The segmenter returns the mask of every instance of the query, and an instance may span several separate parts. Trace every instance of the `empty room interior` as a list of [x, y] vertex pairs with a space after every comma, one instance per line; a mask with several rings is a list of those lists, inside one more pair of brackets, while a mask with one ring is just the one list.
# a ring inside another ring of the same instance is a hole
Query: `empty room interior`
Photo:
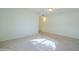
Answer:
[[79, 9], [77, 8], [0, 8], [0, 51], [79, 51]]

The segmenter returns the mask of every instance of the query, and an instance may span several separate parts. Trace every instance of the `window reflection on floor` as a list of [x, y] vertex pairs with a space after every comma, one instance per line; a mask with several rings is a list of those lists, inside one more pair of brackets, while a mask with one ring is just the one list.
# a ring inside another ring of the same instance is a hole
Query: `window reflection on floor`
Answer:
[[29, 41], [34, 45], [35, 45], [38, 50], [42, 50], [51, 51], [56, 49], [56, 45], [55, 42], [52, 41], [44, 38], [40, 38], [42, 39], [34, 39]]

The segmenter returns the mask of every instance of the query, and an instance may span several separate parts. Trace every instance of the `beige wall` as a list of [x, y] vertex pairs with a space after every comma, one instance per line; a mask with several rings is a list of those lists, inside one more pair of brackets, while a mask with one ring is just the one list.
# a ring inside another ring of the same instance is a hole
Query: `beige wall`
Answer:
[[13, 39], [26, 36], [38, 33], [38, 15], [34, 13], [29, 11], [26, 9], [0, 9], [0, 41], [9, 40], [9, 39]]
[[60, 35], [71, 37], [79, 39], [79, 10], [75, 11], [64, 11], [59, 13], [55, 13], [52, 15], [47, 17], [46, 28], [46, 32], [48, 32]]

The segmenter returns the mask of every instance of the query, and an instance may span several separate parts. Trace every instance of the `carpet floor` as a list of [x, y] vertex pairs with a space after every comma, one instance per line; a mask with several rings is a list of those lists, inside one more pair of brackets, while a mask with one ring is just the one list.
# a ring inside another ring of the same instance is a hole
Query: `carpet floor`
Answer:
[[11, 40], [4, 41], [0, 42], [0, 51], [79, 51], [79, 40], [77, 39], [76, 39], [65, 37], [54, 35], [52, 35], [44, 33], [39, 33], [41, 34], [34, 35], [27, 37], [20, 38]]

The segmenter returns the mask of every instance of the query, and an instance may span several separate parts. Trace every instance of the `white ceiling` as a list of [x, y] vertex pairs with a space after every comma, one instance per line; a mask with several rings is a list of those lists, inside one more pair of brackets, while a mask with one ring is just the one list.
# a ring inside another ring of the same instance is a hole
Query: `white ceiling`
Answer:
[[48, 8], [32, 8], [28, 9], [40, 15], [48, 15], [53, 13], [53, 10], [50, 14], [50, 12], [48, 12]]
[[53, 9], [53, 11], [52, 12], [48, 12], [48, 8], [28, 8], [28, 10], [29, 10], [36, 13], [40, 15], [47, 15], [45, 16], [50, 15], [55, 13], [68, 12], [75, 11], [79, 11], [79, 8], [57, 8]]
[[54, 13], [58, 13], [71, 12], [78, 11], [79, 13], [79, 8], [57, 8], [53, 9], [53, 11], [52, 12], [48, 12], [48, 8], [19, 8], [21, 9], [17, 8], [12, 8], [14, 9], [10, 8], [11, 9], [7, 8], [1, 8], [0, 10], [2, 10], [3, 11], [12, 9], [13, 10], [18, 10], [16, 9], [21, 10], [27, 10], [34, 13], [38, 14], [39, 16], [44, 15], [46, 16], [56, 14]]

